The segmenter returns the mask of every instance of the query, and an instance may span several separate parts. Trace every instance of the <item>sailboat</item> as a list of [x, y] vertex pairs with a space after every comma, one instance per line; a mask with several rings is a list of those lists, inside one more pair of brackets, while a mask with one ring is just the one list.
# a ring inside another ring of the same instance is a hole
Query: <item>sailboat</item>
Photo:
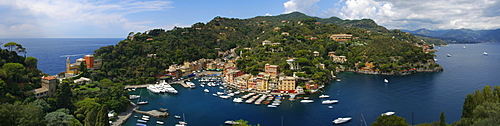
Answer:
[[[141, 101], [139, 96], [137, 104], [140, 105], [148, 104], [148, 101], [142, 100]], [[142, 92], [142, 89], [139, 95], [140, 97], [142, 93]]]

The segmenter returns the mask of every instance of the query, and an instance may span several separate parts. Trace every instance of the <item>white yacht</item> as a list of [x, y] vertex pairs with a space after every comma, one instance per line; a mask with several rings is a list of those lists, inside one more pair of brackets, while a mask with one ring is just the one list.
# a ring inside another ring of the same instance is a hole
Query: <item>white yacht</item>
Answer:
[[336, 103], [339, 101], [337, 100], [325, 100], [321, 102], [323, 103], [321, 104], [331, 104]]
[[204, 89], [204, 92], [209, 93], [209, 90], [208, 89]]
[[148, 104], [148, 101], [140, 101], [136, 104], [141, 105]]
[[227, 99], [231, 97], [232, 96], [225, 95], [221, 95], [218, 97], [225, 99]]
[[319, 98], [329, 98], [331, 96], [324, 94], [322, 95], [320, 95]]
[[311, 100], [302, 100], [299, 102], [304, 103], [311, 103], [315, 101]]
[[451, 57], [451, 54], [447, 54], [447, 57]]
[[347, 117], [343, 118], [338, 118], [333, 121], [333, 123], [338, 124], [344, 123], [352, 119], [351, 117]]
[[196, 86], [193, 82], [187, 81], [188, 82], [184, 82], [189, 86], [191, 87], [189, 88], [195, 88]]
[[267, 107], [272, 108], [276, 108], [278, 106], [274, 105], [267, 105]]
[[129, 95], [129, 99], [131, 100], [135, 99], [140, 98], [140, 95]]
[[487, 52], [483, 52], [483, 55], [488, 55], [488, 53]]
[[381, 116], [389, 116], [395, 114], [395, 112], [390, 112], [392, 111], [381, 114]]
[[161, 121], [156, 121], [157, 124], [162, 125], [165, 123]]
[[239, 103], [243, 102], [243, 98], [235, 98], [234, 97], [233, 102], [238, 103]]
[[387, 83], [390, 81], [388, 79], [384, 79], [384, 82]]

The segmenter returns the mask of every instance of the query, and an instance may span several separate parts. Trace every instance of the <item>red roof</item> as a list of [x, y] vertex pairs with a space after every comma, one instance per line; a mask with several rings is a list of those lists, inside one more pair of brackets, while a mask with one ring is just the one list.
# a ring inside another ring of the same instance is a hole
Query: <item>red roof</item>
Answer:
[[51, 80], [56, 79], [56, 78], [52, 76], [48, 76], [43, 78], [46, 80]]

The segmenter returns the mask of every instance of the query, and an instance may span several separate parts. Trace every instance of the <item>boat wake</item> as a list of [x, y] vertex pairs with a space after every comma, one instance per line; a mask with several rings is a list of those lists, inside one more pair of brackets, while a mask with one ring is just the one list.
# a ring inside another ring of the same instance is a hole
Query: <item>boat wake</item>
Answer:
[[66, 57], [79, 56], [86, 55], [84, 54], [73, 54], [71, 55], [62, 55], [59, 57]]

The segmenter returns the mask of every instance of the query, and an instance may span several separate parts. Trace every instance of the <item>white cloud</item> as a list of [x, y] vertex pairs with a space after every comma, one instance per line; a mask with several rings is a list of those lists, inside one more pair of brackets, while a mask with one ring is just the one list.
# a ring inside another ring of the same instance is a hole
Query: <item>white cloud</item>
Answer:
[[390, 29], [408, 29], [412, 30], [420, 28], [437, 29], [455, 29], [459, 28], [482, 29], [489, 29], [500, 28], [499, 19], [500, 21], [500, 1], [494, 0], [462, 0], [458, 1], [438, 0], [424, 0], [412, 1], [390, 0], [346, 0], [343, 7], [332, 7], [320, 14], [325, 17], [336, 16], [346, 19], [356, 19], [369, 18], [374, 20], [381, 25], [389, 28]]
[[320, 1], [321, 0], [291, 0], [284, 3], [285, 12], [283, 13], [290, 13], [296, 11], [297, 11], [310, 15], [316, 15], [316, 11], [317, 11], [319, 7], [315, 5], [316, 3]]
[[269, 13], [266, 13], [265, 16], [273, 16]]
[[[163, 1], [159, 0], [149, 1], [131, 1], [127, 0], [118, 2], [79, 0], [18, 0], [12, 1], [8, 0], [6, 1], [0, 1], [0, 9], [8, 11], [0, 15], [0, 16], [9, 18], [0, 19], [0, 24], [6, 26], [0, 31], [15, 32], [22, 30], [27, 30], [31, 28], [39, 28], [38, 33], [34, 32], [32, 34], [39, 34], [45, 32], [62, 32], [63, 30], [80, 29], [85, 29], [91, 27], [91, 29], [106, 28], [111, 28], [125, 30], [137, 30], [134, 28], [145, 28], [144, 24], [151, 23], [147, 21], [137, 22], [133, 22], [124, 17], [129, 14], [147, 11], [160, 11], [172, 8], [170, 1]], [[10, 37], [6, 36], [0, 35], [0, 37]], [[39, 29], [44, 29], [44, 31]]]

